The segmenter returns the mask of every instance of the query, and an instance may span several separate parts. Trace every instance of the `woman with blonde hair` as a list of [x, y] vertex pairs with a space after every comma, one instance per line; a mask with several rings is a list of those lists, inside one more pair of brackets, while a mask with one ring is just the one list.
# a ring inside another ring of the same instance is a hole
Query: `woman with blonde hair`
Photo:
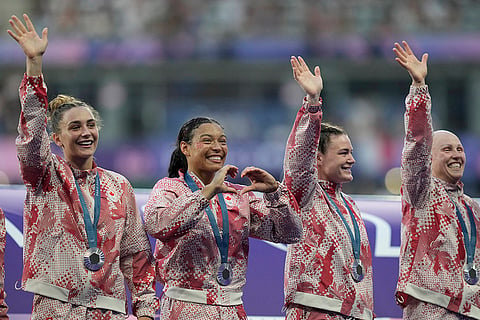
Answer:
[[[131, 292], [133, 313], [140, 319], [153, 319], [159, 304], [155, 296], [154, 279], [155, 272], [151, 256], [151, 249], [136, 203], [132, 187], [126, 178], [117, 173], [98, 167], [93, 159], [98, 144], [101, 121], [97, 112], [89, 105], [73, 97], [61, 95], [47, 104], [47, 90], [42, 73], [42, 58], [48, 43], [48, 30], [44, 28], [40, 39], [28, 15], [23, 15], [25, 25], [15, 15], [9, 20], [12, 30], [8, 30], [9, 35], [16, 40], [26, 55], [26, 71], [20, 87], [21, 112], [16, 143], [21, 172], [26, 188], [26, 197], [24, 207], [24, 267], [22, 281], [22, 289], [34, 293], [32, 319], [125, 319], [127, 309], [125, 282]], [[53, 154], [50, 147], [50, 139], [46, 129], [47, 117], [51, 128], [53, 142], [62, 149], [64, 157]]]

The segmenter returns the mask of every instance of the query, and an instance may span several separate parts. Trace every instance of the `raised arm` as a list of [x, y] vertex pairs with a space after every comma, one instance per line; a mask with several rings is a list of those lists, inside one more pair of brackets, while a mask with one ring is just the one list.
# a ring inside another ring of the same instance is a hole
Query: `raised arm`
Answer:
[[35, 29], [35, 28], [28, 15], [24, 14], [23, 17], [25, 21], [25, 24], [13, 14], [9, 22], [13, 30], [7, 30], [7, 32], [20, 46], [24, 52], [26, 57], [26, 70], [27, 76], [38, 76], [42, 75], [42, 57], [48, 45], [48, 29], [44, 28], [42, 32], [42, 37], [40, 38]]
[[34, 189], [40, 187], [47, 165], [51, 158], [50, 142], [46, 127], [46, 114], [48, 102], [47, 95], [47, 89], [42, 76], [42, 57], [46, 49], [48, 43], [47, 36], [47, 29], [43, 29], [42, 38], [39, 37], [32, 23], [27, 15], [24, 15], [25, 24], [20, 21], [15, 15], [9, 20], [12, 30], [7, 30], [8, 34], [18, 43], [24, 52], [26, 57], [26, 66], [27, 72], [23, 79], [19, 90], [21, 106], [21, 111], [18, 129], [19, 135], [16, 141], [17, 151], [24, 183]]
[[306, 94], [304, 102], [297, 115], [292, 129], [287, 142], [284, 164], [284, 181], [286, 185], [293, 194], [300, 207], [304, 207], [310, 202], [315, 189], [317, 178], [317, 152], [320, 135], [322, 114], [320, 96], [321, 91], [323, 88], [323, 81], [320, 73], [320, 69], [317, 65], [314, 70], [315, 74], [311, 73], [305, 61], [300, 57], [297, 58], [292, 56], [290, 60], [294, 78]]
[[423, 54], [421, 61], [417, 59], [414, 53], [407, 42], [403, 41], [401, 45], [395, 42], [393, 50], [396, 55], [396, 60], [401, 66], [407, 70], [412, 80], [412, 84], [408, 95], [405, 101], [406, 108], [405, 113], [405, 135], [404, 148], [402, 154], [401, 166], [402, 172], [402, 193], [406, 201], [415, 206], [420, 206], [428, 195], [431, 176], [431, 161], [432, 135], [433, 133], [431, 111], [431, 99], [425, 81], [427, 74], [427, 66], [428, 54]]

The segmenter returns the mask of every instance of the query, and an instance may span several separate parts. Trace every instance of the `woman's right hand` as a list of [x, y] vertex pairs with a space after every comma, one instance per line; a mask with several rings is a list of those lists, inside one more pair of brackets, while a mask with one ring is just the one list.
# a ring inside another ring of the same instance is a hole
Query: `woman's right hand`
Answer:
[[232, 165], [226, 165], [216, 172], [214, 177], [212, 181], [201, 190], [202, 194], [209, 200], [219, 193], [237, 193], [237, 190], [235, 188], [229, 187], [224, 183], [228, 175], [234, 178], [238, 173], [238, 168]]
[[428, 71], [427, 64], [428, 58], [428, 54], [426, 53], [423, 54], [421, 60], [417, 59], [413, 51], [410, 47], [406, 41], [402, 41], [402, 44], [394, 43], [394, 47], [393, 50], [396, 55], [395, 60], [404, 68], [408, 71], [412, 80], [412, 85], [417, 86], [421, 86], [425, 85], [425, 81]]
[[48, 43], [48, 29], [44, 28], [42, 32], [42, 38], [40, 38], [35, 29], [35, 28], [28, 15], [24, 14], [23, 16], [25, 20], [25, 25], [14, 14], [9, 20], [10, 26], [11, 24], [13, 30], [7, 30], [8, 34], [19, 43], [25, 54], [29, 58], [34, 58], [38, 56], [42, 56], [46, 50]]
[[311, 72], [307, 64], [302, 57], [291, 56], [291, 63], [293, 75], [294, 78], [307, 95], [307, 99], [310, 101], [308, 103], [317, 104], [323, 87], [323, 81], [320, 70], [319, 66], [315, 66], [314, 71], [315, 75]]
[[36, 76], [41, 75], [42, 70], [41, 67], [42, 62], [41, 60], [43, 55], [46, 50], [48, 43], [48, 28], [43, 28], [42, 35], [41, 39], [35, 29], [35, 28], [28, 15], [24, 14], [23, 17], [25, 21], [24, 25], [19, 18], [14, 15], [8, 20], [13, 30], [7, 30], [7, 32], [20, 46], [23, 50], [27, 58], [27, 75], [32, 76]]

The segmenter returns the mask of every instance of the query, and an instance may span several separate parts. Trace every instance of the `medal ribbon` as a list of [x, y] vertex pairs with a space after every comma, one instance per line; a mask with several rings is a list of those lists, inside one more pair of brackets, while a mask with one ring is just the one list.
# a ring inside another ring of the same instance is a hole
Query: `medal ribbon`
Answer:
[[[215, 237], [216, 243], [220, 253], [221, 257], [221, 263], [228, 263], [229, 233], [228, 213], [225, 201], [222, 193], [220, 193], [216, 196], [218, 196], [222, 214], [222, 231], [223, 237], [220, 235], [219, 228], [214, 215], [210, 207], [210, 205], [205, 208], [207, 215]], [[193, 180], [191, 176], [186, 172], [184, 176], [186, 182], [192, 192], [199, 190], [198, 186], [196, 184]]]
[[340, 211], [338, 207], [328, 194], [327, 192], [324, 192], [328, 199], [330, 203], [334, 206], [337, 213], [342, 220], [347, 230], [352, 243], [353, 253], [355, 259], [360, 259], [360, 236], [359, 227], [354, 215], [343, 195], [341, 194], [342, 199], [346, 206], [351, 218], [354, 230], [354, 235], [351, 229], [342, 213]]
[[465, 222], [460, 211], [459, 210], [456, 204], [452, 201], [454, 205], [456, 210], [456, 214], [460, 224], [464, 238], [465, 248], [467, 255], [467, 264], [473, 263], [475, 253], [476, 245], [476, 227], [474, 218], [473, 213], [470, 207], [464, 202], [466, 208], [470, 223], [471, 231], [470, 237], [468, 237], [468, 233]]
[[94, 219], [93, 223], [92, 223], [86, 202], [83, 195], [78, 183], [75, 178], [75, 182], [77, 190], [81, 204], [83, 212], [84, 221], [87, 235], [89, 246], [89, 248], [97, 248], [97, 227], [99, 219], [100, 213], [100, 205], [101, 201], [100, 190], [100, 180], [97, 172], [95, 180], [94, 215]]

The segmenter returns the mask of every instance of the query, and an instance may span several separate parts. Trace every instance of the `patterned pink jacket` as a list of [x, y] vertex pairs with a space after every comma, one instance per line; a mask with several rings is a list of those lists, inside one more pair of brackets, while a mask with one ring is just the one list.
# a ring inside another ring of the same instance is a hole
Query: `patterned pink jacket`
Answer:
[[[221, 259], [210, 223], [204, 210], [210, 203], [199, 190], [192, 192], [185, 181], [182, 171], [179, 178], [163, 178], [155, 184], [145, 209], [145, 225], [149, 234], [158, 239], [155, 254], [157, 261], [158, 279], [165, 285], [164, 289], [166, 296], [174, 299], [204, 304], [212, 304], [226, 306], [242, 304], [243, 288], [246, 282], [246, 275], [250, 236], [275, 242], [293, 243], [299, 240], [302, 232], [301, 223], [297, 213], [298, 207], [293, 197], [281, 183], [276, 192], [264, 194], [264, 199], [259, 198], [251, 192], [242, 196], [231, 193], [224, 194], [229, 220], [229, 241], [228, 258], [233, 270], [233, 277], [230, 285], [222, 286], [217, 283], [216, 278]], [[210, 201], [213, 213], [217, 216], [220, 230], [222, 229], [221, 211], [217, 195]], [[191, 175], [200, 190], [204, 184], [192, 173]], [[244, 186], [225, 182], [230, 187], [241, 190]]]
[[474, 212], [477, 234], [476, 253], [474, 259], [476, 266], [480, 266], [480, 206], [463, 192], [463, 185], [460, 181], [457, 185], [449, 184], [432, 176], [431, 163], [432, 133], [431, 100], [427, 86], [417, 87], [412, 86], [406, 100], [405, 125], [406, 135], [402, 158], [402, 241], [400, 259], [400, 273], [397, 288], [397, 302], [404, 307], [408, 302], [408, 296], [443, 307], [447, 309], [480, 320], [480, 284], [470, 285], [463, 280], [463, 269], [466, 262], [466, 254], [462, 231], [452, 200], [457, 204], [468, 226], [469, 222], [463, 201], [470, 206]]
[[[373, 319], [373, 296], [371, 251], [365, 227], [358, 208], [351, 197], [341, 192], [341, 185], [325, 181], [318, 181], [316, 162], [321, 126], [322, 110], [313, 108], [309, 113], [309, 105], [305, 99], [298, 113], [287, 143], [284, 167], [285, 171], [285, 183], [294, 195], [301, 209], [304, 232], [302, 239], [299, 243], [288, 246], [285, 271], [285, 307], [289, 307], [293, 303], [315, 308], [332, 311], [360, 319]], [[324, 192], [328, 193], [352, 228], [352, 221], [340, 194], [343, 194], [353, 212], [360, 229], [361, 245], [360, 258], [366, 273], [364, 279], [358, 283], [353, 280], [349, 270], [354, 260], [351, 240], [343, 222], [333, 207], [329, 203]]]
[[[24, 267], [22, 281], [22, 289], [69, 303], [94, 308], [101, 308], [126, 313], [127, 304], [126, 299], [125, 280], [132, 294], [133, 311], [138, 317], [143, 315], [153, 317], [158, 306], [155, 294], [155, 274], [150, 244], [143, 226], [136, 204], [133, 190], [127, 179], [116, 173], [97, 167], [87, 171], [74, 170], [65, 160], [51, 152], [49, 137], [46, 130], [47, 89], [42, 76], [28, 78], [25, 74], [20, 87], [20, 97], [22, 108], [19, 124], [19, 135], [16, 142], [22, 177], [26, 186], [26, 197], [24, 207]], [[88, 244], [80, 201], [75, 185], [76, 178], [84, 190], [90, 189], [92, 195], [95, 177], [98, 172], [101, 185], [101, 208], [98, 226], [98, 246], [105, 254], [105, 263], [99, 271], [91, 272], [84, 267], [83, 256], [88, 248]]]
[[0, 319], [3, 320], [9, 319], [7, 315], [8, 307], [5, 302], [4, 279], [5, 279], [4, 260], [6, 235], [5, 218], [4, 214], [2, 209], [0, 207]]

